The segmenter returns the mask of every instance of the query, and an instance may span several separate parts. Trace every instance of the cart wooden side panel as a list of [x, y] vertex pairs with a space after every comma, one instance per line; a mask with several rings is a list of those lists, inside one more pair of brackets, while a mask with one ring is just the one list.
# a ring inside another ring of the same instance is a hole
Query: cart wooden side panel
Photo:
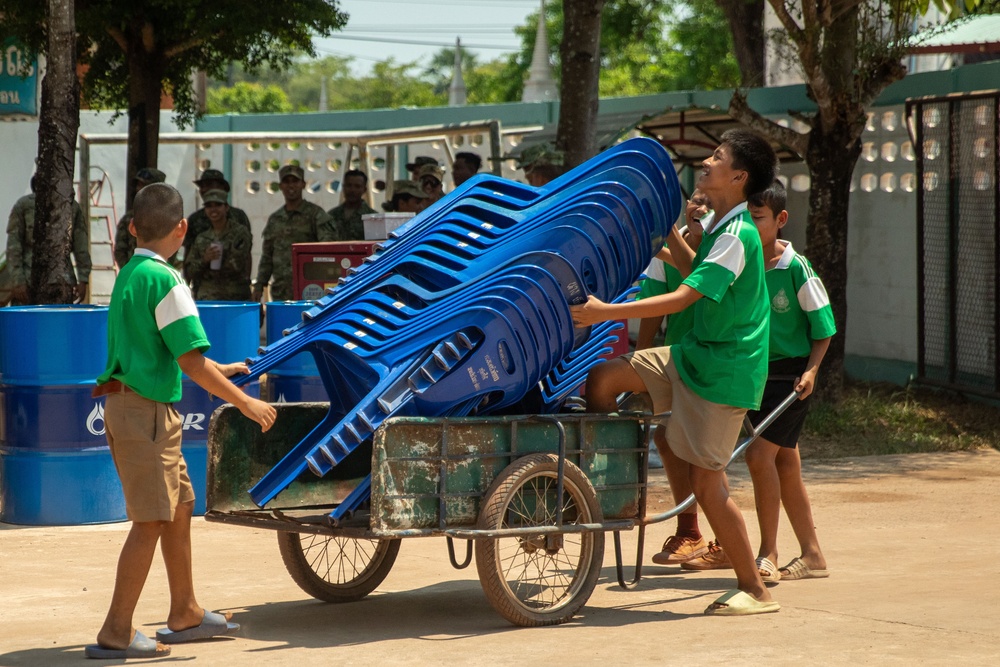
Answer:
[[638, 518], [644, 481], [646, 444], [643, 423], [633, 417], [564, 414], [536, 419], [520, 417], [423, 419], [410, 417], [389, 419], [376, 433], [373, 448], [371, 526], [375, 534], [389, 534], [399, 530], [451, 528], [476, 524], [483, 494], [497, 475], [515, 459], [528, 453], [558, 452], [559, 429], [551, 420], [556, 417], [565, 431], [566, 460], [573, 462], [586, 474], [596, 490], [605, 520]]

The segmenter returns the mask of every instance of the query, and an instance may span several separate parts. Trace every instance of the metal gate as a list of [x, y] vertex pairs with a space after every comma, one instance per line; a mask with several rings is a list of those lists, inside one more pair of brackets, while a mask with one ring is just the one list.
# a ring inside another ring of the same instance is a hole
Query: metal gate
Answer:
[[917, 198], [918, 314], [918, 381], [975, 394], [1000, 397], [1000, 348], [997, 333], [1000, 327], [1000, 262], [998, 258], [1000, 243], [1000, 90], [990, 92], [908, 100], [906, 106], [908, 126], [916, 153]]

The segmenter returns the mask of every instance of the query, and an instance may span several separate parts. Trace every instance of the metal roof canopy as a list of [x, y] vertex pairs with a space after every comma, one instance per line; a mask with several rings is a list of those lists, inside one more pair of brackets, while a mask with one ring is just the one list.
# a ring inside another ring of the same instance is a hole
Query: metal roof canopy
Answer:
[[[658, 141], [674, 156], [675, 161], [689, 167], [698, 167], [704, 159], [710, 156], [721, 142], [721, 137], [728, 129], [746, 127], [721, 109], [692, 107], [681, 109], [670, 109], [656, 116], [642, 120], [634, 128]], [[801, 162], [801, 156], [787, 146], [772, 141], [772, 146], [781, 162]]]
[[925, 38], [918, 34], [911, 39], [910, 53], [915, 55], [934, 54], [951, 54], [1000, 53], [1000, 14], [987, 14], [970, 16], [924, 31]]

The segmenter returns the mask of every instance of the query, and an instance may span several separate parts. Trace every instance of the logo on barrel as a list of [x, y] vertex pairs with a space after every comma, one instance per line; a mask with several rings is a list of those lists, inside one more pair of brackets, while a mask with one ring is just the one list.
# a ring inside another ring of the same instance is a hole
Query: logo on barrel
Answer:
[[[87, 429], [93, 436], [104, 436], [106, 428], [103, 403], [95, 403], [95, 406], [88, 416], [86, 424]], [[186, 431], [191, 429], [200, 431], [205, 429], [202, 423], [206, 420], [206, 415], [202, 413], [188, 413], [183, 416], [183, 422], [182, 429]]]

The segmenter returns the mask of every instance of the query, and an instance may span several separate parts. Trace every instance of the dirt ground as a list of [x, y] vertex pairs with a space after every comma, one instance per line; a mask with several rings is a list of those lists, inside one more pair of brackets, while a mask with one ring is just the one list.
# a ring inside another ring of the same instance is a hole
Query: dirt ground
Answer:
[[[734, 582], [731, 571], [691, 572], [648, 564], [637, 590], [623, 591], [615, 584], [613, 542], [608, 538], [602, 578], [583, 613], [565, 626], [531, 629], [511, 627], [489, 607], [473, 568], [455, 571], [449, 564], [444, 540], [436, 538], [405, 540], [395, 567], [378, 591], [357, 604], [329, 605], [307, 598], [284, 571], [273, 532], [196, 521], [193, 530], [196, 579], [201, 602], [210, 608], [233, 610], [242, 627], [239, 636], [175, 647], [167, 661], [196, 660], [208, 665], [469, 664], [553, 661], [583, 664], [731, 664], [735, 661], [777, 665], [993, 664], [1000, 652], [995, 596], [1000, 584], [997, 556], [1000, 534], [1000, 452], [928, 454], [807, 462], [805, 472], [820, 536], [833, 575], [828, 579], [779, 583], [771, 592], [782, 605], [780, 613], [744, 618], [705, 617], [702, 609]], [[110, 597], [114, 566], [128, 524], [83, 527], [29, 528], [0, 524], [0, 666], [81, 664], [84, 645], [93, 641]], [[148, 635], [164, 625], [167, 608], [166, 584], [161, 561], [156, 561], [134, 620]], [[744, 466], [737, 463], [733, 491], [757, 540], [752, 495]], [[779, 539], [781, 565], [799, 553], [786, 520]], [[646, 542], [647, 562], [673, 524], [651, 526]], [[650, 513], [670, 507], [661, 483], [650, 500]], [[626, 554], [635, 552], [636, 532], [624, 533]]]

